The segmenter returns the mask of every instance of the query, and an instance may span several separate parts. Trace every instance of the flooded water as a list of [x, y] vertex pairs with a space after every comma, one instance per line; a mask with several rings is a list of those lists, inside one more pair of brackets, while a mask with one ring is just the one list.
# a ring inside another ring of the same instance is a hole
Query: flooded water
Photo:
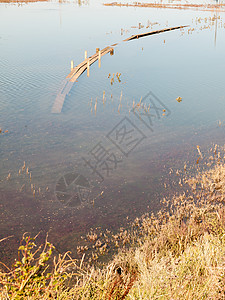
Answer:
[[[7, 259], [14, 252], [24, 231], [36, 235], [39, 231], [44, 238], [49, 232], [49, 238], [61, 253], [70, 249], [74, 255], [80, 236], [85, 234], [92, 228], [100, 227], [115, 230], [147, 211], [155, 211], [160, 208], [159, 200], [172, 191], [165, 188], [165, 183], [170, 181], [169, 170], [182, 169], [185, 162], [195, 163], [197, 155], [196, 144], [201, 147], [203, 154], [215, 143], [224, 145], [224, 122], [225, 100], [224, 86], [225, 48], [225, 13], [221, 11], [210, 11], [103, 6], [101, 2], [92, 0], [84, 2], [71, 2], [0, 3], [0, 168], [0, 239], [9, 236], [14, 237], [0, 245], [1, 258]], [[85, 49], [90, 57], [98, 48], [102, 49], [118, 42], [113, 55], [108, 54], [101, 58], [101, 68], [97, 62], [90, 67], [90, 76], [85, 72], [74, 84], [64, 103], [61, 114], [52, 114], [52, 108], [63, 81], [70, 72], [71, 59], [77, 65], [83, 61]], [[188, 27], [126, 42], [121, 42], [132, 35], [165, 28], [184, 25]]]

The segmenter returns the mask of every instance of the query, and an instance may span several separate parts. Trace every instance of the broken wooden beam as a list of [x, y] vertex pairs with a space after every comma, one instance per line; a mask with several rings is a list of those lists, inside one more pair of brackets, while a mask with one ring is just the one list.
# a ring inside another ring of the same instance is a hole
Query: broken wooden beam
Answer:
[[[79, 65], [72, 69], [70, 73], [62, 83], [62, 85], [58, 93], [52, 108], [51, 112], [54, 113], [61, 113], [66, 96], [68, 95], [73, 85], [81, 75], [87, 68], [89, 63], [89, 67], [91, 65], [99, 59], [99, 53], [96, 53], [90, 57], [86, 59], [81, 63]], [[114, 49], [111, 47], [107, 47], [99, 51], [102, 56], [112, 51]]]
[[[74, 82], [78, 81], [77, 80], [87, 68], [89, 65], [89, 67], [98, 60], [99, 60], [99, 66], [101, 57], [108, 53], [113, 54], [114, 48], [115, 46], [119, 44], [120, 43], [116, 43], [111, 46], [106, 47], [100, 51], [98, 47], [97, 49], [98, 49], [95, 54], [90, 57], [87, 58], [87, 55], [85, 51], [85, 60], [78, 65], [74, 68], [72, 68], [73, 64], [71, 62], [71, 71], [64, 81], [63, 80], [62, 85], [58, 93], [53, 106], [52, 109], [52, 113], [61, 113], [63, 106], [64, 102], [72, 87]], [[166, 28], [149, 32], [133, 35], [126, 39], [121, 42], [124, 42], [141, 38], [147, 36], [161, 33], [165, 32], [180, 29], [188, 26], [178, 26], [176, 27]]]
[[133, 35], [130, 37], [122, 41], [129, 41], [135, 39], [137, 39], [151, 35], [157, 34], [169, 31], [180, 29], [187, 27], [189, 26], [187, 25], [183, 26], [180, 26], [168, 28], [163, 29], [159, 30], [152, 31], [150, 32], [142, 33], [134, 35]]

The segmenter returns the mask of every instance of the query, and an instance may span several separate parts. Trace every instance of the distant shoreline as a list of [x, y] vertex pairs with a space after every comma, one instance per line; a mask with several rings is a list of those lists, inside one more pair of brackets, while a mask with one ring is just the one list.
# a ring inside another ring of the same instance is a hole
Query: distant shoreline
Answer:
[[144, 3], [136, 2], [129, 4], [131, 3], [125, 3], [114, 2], [110, 3], [105, 3], [102, 5], [107, 6], [116, 6], [123, 7], [121, 6], [132, 7], [137, 7], [156, 8], [175, 9], [192, 9], [204, 11], [215, 11], [215, 10], [225, 11], [225, 4], [219, 3], [221, 4], [201, 4], [187, 3], [183, 4], [165, 3]]

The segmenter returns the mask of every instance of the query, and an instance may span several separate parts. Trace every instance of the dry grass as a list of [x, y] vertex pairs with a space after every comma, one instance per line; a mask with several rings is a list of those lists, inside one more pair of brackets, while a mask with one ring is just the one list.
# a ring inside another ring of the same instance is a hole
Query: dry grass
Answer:
[[138, 7], [155, 8], [174, 9], [190, 9], [204, 11], [215, 11], [219, 10], [220, 12], [223, 11], [224, 11], [225, 5], [224, 3], [205, 4], [183, 3], [151, 3], [153, 2], [145, 3], [136, 2], [132, 3], [125, 3], [113, 2], [111, 3], [104, 3], [105, 6], [117, 6], [122, 7], [120, 6], [133, 7]]
[[36, 2], [47, 2], [50, 0], [0, 0], [0, 3], [16, 3], [20, 4]]
[[[163, 199], [162, 203], [164, 208], [157, 215], [148, 214], [134, 221], [129, 230], [122, 230], [114, 235], [108, 231], [98, 234], [93, 231], [87, 234], [87, 239], [93, 246], [90, 261], [84, 259], [88, 254], [88, 247], [83, 246], [78, 248], [81, 253], [85, 253], [80, 261], [72, 259], [67, 252], [64, 256], [54, 255], [54, 247], [46, 241], [44, 246], [37, 247], [31, 238], [24, 236], [19, 252], [19, 257], [14, 267], [9, 268], [2, 264], [0, 273], [1, 293], [0, 299], [104, 299], [108, 300], [121, 299], [225, 299], [225, 210], [224, 206], [225, 184], [225, 164], [221, 154], [216, 147], [212, 150], [213, 154], [206, 163], [204, 172], [199, 170], [194, 176], [183, 175], [178, 182], [186, 191], [169, 199]], [[95, 260], [95, 256], [105, 255], [109, 246], [117, 246], [118, 252], [108, 263], [99, 267]], [[198, 147], [198, 149], [200, 160], [204, 159]], [[104, 245], [104, 250], [99, 251]]]

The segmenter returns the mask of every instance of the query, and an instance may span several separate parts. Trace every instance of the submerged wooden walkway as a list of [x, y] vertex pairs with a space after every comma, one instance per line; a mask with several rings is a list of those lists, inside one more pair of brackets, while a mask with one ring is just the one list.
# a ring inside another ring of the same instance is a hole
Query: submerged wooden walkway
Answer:
[[[98, 51], [93, 55], [85, 60], [74, 68], [72, 69], [70, 73], [62, 83], [61, 87], [57, 95], [54, 103], [52, 109], [52, 113], [61, 113], [66, 96], [67, 96], [72, 88], [73, 85], [85, 70], [87, 70], [88, 66], [92, 65], [95, 62], [101, 57], [110, 52], [113, 52], [115, 46], [119, 44], [120, 43], [117, 43]], [[122, 41], [123, 42], [141, 38], [147, 36], [164, 32], [183, 28], [188, 26], [178, 26], [176, 27], [166, 28], [145, 33], [133, 35], [130, 37]]]
[[[74, 83], [87, 68], [88, 62], [89, 60], [89, 65], [91, 65], [98, 60], [99, 56], [99, 52], [96, 52], [95, 54], [90, 57], [86, 59], [81, 63], [79, 65], [72, 69], [70, 73], [62, 83], [62, 85], [58, 93], [53, 106], [52, 109], [52, 113], [61, 113], [64, 102], [66, 97], [69, 93]], [[107, 47], [102, 50], [98, 50], [100, 51], [100, 55], [103, 56], [111, 51], [113, 51], [113, 47]]]

